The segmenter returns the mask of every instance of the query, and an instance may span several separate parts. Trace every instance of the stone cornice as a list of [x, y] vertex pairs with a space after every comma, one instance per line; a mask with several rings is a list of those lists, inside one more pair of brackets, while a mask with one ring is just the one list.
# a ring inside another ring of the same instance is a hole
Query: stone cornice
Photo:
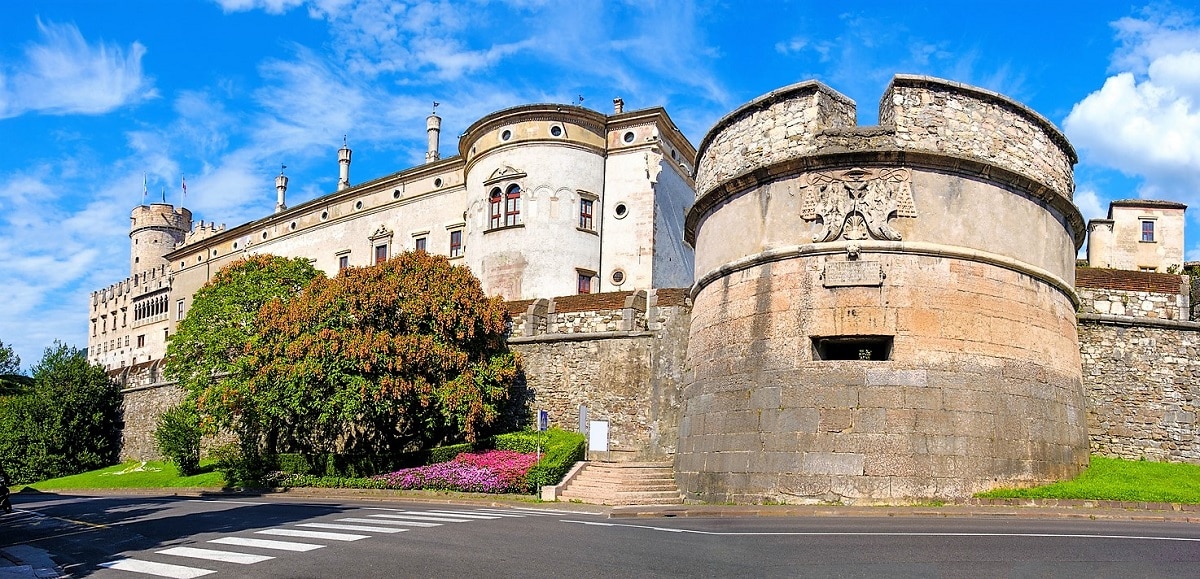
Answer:
[[1200, 322], [1161, 319], [1125, 316], [1119, 316], [1104, 314], [1096, 314], [1080, 313], [1076, 315], [1078, 322], [1085, 323], [1131, 327], [1143, 326], [1157, 328], [1200, 332]]

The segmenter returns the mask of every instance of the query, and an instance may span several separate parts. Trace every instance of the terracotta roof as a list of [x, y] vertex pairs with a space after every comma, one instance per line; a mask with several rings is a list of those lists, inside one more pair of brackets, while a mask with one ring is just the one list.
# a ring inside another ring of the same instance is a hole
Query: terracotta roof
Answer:
[[656, 290], [657, 300], [657, 305], [665, 307], [685, 305], [690, 288], [660, 288]]
[[1179, 294], [1182, 284], [1182, 277], [1178, 275], [1148, 272], [1095, 268], [1076, 268], [1076, 287], [1081, 288], [1104, 289], [1130, 291], [1138, 291], [1169, 294]]
[[574, 295], [554, 298], [555, 306], [555, 312], [559, 313], [601, 310], [611, 310], [623, 308], [627, 297], [633, 294], [632, 290], [622, 292], [612, 292]]

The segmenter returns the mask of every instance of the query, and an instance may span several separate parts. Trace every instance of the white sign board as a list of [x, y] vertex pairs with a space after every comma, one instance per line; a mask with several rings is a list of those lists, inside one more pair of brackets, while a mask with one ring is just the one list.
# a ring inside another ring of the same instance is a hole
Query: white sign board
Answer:
[[589, 421], [589, 443], [588, 450], [591, 452], [608, 452], [608, 421]]

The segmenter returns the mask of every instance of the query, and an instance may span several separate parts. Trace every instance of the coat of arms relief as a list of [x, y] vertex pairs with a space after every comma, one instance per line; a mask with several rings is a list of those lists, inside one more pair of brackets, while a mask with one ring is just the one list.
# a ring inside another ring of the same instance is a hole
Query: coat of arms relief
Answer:
[[870, 169], [854, 168], [849, 170], [812, 172], [804, 175], [799, 179], [803, 194], [801, 217], [808, 221], [819, 221], [822, 227], [813, 237], [813, 242], [826, 242], [841, 238], [852, 241], [871, 239], [897, 241], [901, 239], [901, 234], [888, 223], [896, 217], [917, 217], [910, 186], [910, 170], [902, 168], [876, 168]]

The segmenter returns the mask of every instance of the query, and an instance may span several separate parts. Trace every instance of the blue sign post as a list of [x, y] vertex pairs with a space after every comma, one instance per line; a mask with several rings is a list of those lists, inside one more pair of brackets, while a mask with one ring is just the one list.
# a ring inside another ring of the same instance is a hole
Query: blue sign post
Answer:
[[548, 412], [544, 410], [538, 410], [538, 416], [537, 427], [539, 434], [538, 433], [537, 455], [537, 460], [540, 461], [542, 442], [542, 433], [548, 429]]

